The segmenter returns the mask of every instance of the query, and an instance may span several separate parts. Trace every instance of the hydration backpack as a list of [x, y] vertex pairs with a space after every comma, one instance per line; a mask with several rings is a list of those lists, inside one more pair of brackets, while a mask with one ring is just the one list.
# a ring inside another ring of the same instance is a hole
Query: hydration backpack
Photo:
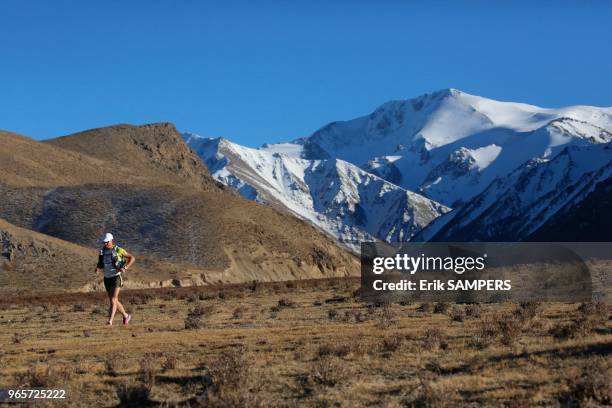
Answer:
[[[118, 271], [122, 268], [125, 263], [124, 257], [120, 254], [119, 250], [120, 248], [116, 245], [114, 245], [111, 251], [112, 268]], [[104, 260], [104, 254], [105, 248], [102, 248], [99, 253], [98, 267], [103, 268], [105, 263]]]

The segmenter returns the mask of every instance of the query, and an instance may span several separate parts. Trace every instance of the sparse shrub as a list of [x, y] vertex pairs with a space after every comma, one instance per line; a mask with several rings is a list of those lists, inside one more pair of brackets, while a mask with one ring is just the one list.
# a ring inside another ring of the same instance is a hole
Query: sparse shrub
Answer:
[[13, 335], [12, 339], [12, 343], [15, 344], [21, 344], [23, 340], [23, 336], [19, 333], [15, 332]]
[[322, 306], [322, 301], [320, 299], [316, 299], [313, 303], [313, 306]]
[[85, 310], [85, 309], [84, 305], [80, 303], [77, 303], [73, 305], [72, 310], [74, 312], [84, 312]]
[[131, 305], [144, 305], [153, 300], [154, 298], [153, 294], [142, 292], [137, 292], [139, 293], [130, 294], [128, 301]]
[[366, 320], [366, 316], [361, 311], [357, 310], [352, 312], [355, 319], [355, 322], [360, 323], [365, 321]]
[[464, 321], [466, 317], [466, 313], [464, 309], [461, 307], [457, 305], [456, 305], [450, 310], [449, 315], [451, 321], [462, 322]]
[[104, 363], [105, 367], [106, 373], [111, 376], [117, 376], [123, 364], [122, 359], [120, 355], [110, 353], [106, 358]]
[[472, 336], [468, 343], [470, 347], [478, 349], [483, 349], [489, 346], [494, 340], [498, 334], [498, 330], [497, 326], [493, 320], [487, 318], [480, 321], [478, 325], [477, 331]]
[[595, 327], [592, 320], [591, 320], [582, 316], [567, 324], [560, 323], [551, 329], [550, 332], [551, 335], [558, 340], [566, 340], [570, 338], [580, 338], [585, 337], [591, 334]]
[[591, 320], [595, 325], [599, 325], [605, 323], [608, 319], [609, 312], [607, 303], [600, 301], [594, 302], [586, 302], [581, 304], [578, 309], [579, 313], [586, 319]]
[[187, 300], [188, 303], [194, 303], [201, 299], [199, 295], [194, 293], [194, 294], [189, 295], [186, 300]]
[[426, 302], [424, 303], [422, 303], [417, 309], [418, 312], [426, 313], [430, 313], [433, 311], [434, 307], [432, 304], [433, 303]]
[[412, 304], [412, 301], [407, 299], [404, 299], [399, 302], [399, 305], [404, 306], [408, 306]]
[[252, 292], [256, 292], [259, 286], [257, 281], [255, 279], [247, 284], [247, 288]]
[[561, 396], [561, 403], [565, 406], [594, 406], [600, 404], [603, 406], [610, 406], [612, 403], [612, 383], [610, 379], [611, 370], [610, 363], [605, 357], [596, 357], [588, 366], [584, 368], [581, 374], [576, 377], [568, 379], [568, 391]]
[[343, 303], [348, 301], [348, 297], [337, 295], [325, 300], [325, 303], [329, 304], [330, 303]]
[[517, 308], [514, 312], [514, 314], [517, 318], [523, 322], [528, 322], [535, 318], [541, 311], [541, 302], [537, 301], [530, 301], [526, 302], [522, 302]]
[[212, 360], [208, 365], [208, 371], [211, 383], [207, 390], [207, 392], [198, 398], [198, 406], [221, 407], [240, 407], [244, 406], [253, 407], [262, 406], [262, 402], [253, 383], [254, 379], [250, 373], [250, 367], [242, 349], [237, 349], [222, 354], [218, 357]]
[[219, 293], [217, 295], [220, 300], [224, 300], [226, 299], [226, 295], [225, 291], [219, 291]]
[[416, 390], [416, 394], [413, 400], [410, 401], [406, 401], [404, 405], [409, 407], [438, 408], [453, 407], [457, 405], [455, 400], [459, 398], [459, 396], [456, 390], [448, 389], [441, 390], [433, 388], [433, 379], [431, 375], [421, 375], [419, 378], [419, 385]]
[[147, 354], [139, 361], [140, 369], [139, 374], [140, 380], [150, 391], [155, 384], [156, 381], [157, 369], [154, 363], [154, 358], [152, 354]]
[[438, 328], [428, 329], [424, 334], [423, 339], [423, 344], [424, 348], [430, 351], [434, 351], [440, 349], [446, 349], [447, 345], [446, 335]]
[[314, 385], [320, 385], [328, 387], [333, 387], [346, 380], [349, 374], [346, 364], [332, 357], [329, 356], [315, 360], [312, 364], [306, 379], [309, 384]]
[[391, 324], [395, 322], [395, 316], [390, 304], [386, 302], [382, 304], [381, 308], [381, 312], [379, 318], [379, 323], [382, 325], [386, 325]]
[[471, 304], [466, 307], [465, 312], [466, 312], [466, 316], [472, 318], [480, 318], [482, 314], [482, 306], [479, 304]]
[[134, 407], [145, 406], [150, 405], [150, 395], [151, 391], [146, 385], [142, 384], [121, 384], [116, 391], [117, 396], [120, 402], [120, 406]]
[[351, 319], [353, 315], [353, 312], [350, 310], [345, 310], [343, 315], [342, 317], [342, 321], [347, 322], [349, 322]]
[[296, 304], [294, 302], [289, 299], [285, 298], [281, 298], [278, 302], [278, 306], [283, 307], [292, 307]]
[[230, 351], [224, 352], [222, 354], [210, 361], [208, 368], [213, 384], [217, 387], [236, 387], [243, 383], [247, 376], [248, 376], [250, 367], [244, 355], [244, 349], [235, 349]]
[[381, 347], [384, 352], [394, 352], [400, 349], [405, 343], [406, 339], [405, 335], [398, 333], [385, 336], [382, 340], [382, 347]]
[[35, 365], [30, 367], [25, 373], [19, 373], [14, 376], [18, 387], [55, 387], [61, 385], [63, 385], [72, 378], [74, 368], [66, 366], [50, 366], [40, 367]]
[[238, 319], [242, 318], [244, 313], [245, 309], [244, 307], [236, 307], [233, 312], [232, 314], [232, 318], [234, 319]]
[[204, 323], [204, 318], [208, 317], [212, 315], [214, 311], [214, 306], [210, 305], [204, 306], [198, 305], [189, 311], [184, 321], [186, 329], [197, 329], [202, 327]]
[[513, 345], [520, 337], [522, 333], [523, 325], [524, 324], [522, 320], [514, 315], [500, 315], [497, 319], [496, 323], [500, 337], [501, 343], [505, 345]]
[[178, 365], [178, 358], [175, 354], [171, 353], [169, 353], [164, 355], [164, 359], [161, 366], [162, 370], [165, 371], [175, 369]]
[[271, 312], [276, 314], [277, 313], [283, 308], [281, 306], [277, 304], [277, 305], [272, 306], [270, 309]]
[[328, 311], [328, 317], [331, 321], [332, 320], [336, 319], [338, 315], [338, 311], [335, 309], [331, 309], [329, 310]]
[[450, 304], [445, 302], [437, 302], [434, 307], [433, 310], [434, 313], [446, 313], [448, 312], [450, 308]]
[[91, 314], [94, 315], [100, 315], [104, 314], [103, 310], [101, 308], [97, 307], [93, 307], [91, 311]]
[[346, 344], [336, 344], [332, 345], [324, 345], [320, 346], [316, 355], [320, 358], [328, 356], [344, 357], [351, 352], [351, 347]]

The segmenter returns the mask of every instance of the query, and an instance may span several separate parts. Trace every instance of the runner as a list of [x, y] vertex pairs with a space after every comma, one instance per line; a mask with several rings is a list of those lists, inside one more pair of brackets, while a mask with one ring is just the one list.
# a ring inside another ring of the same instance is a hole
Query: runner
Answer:
[[104, 246], [99, 252], [99, 257], [96, 271], [96, 275], [102, 269], [104, 273], [104, 285], [110, 301], [108, 326], [112, 326], [114, 317], [117, 310], [123, 315], [123, 324], [128, 325], [132, 316], [124, 311], [123, 305], [119, 301], [119, 291], [123, 284], [123, 280], [121, 274], [130, 267], [135, 261], [135, 257], [124, 249], [114, 244], [114, 236], [110, 233], [106, 233], [103, 238]]

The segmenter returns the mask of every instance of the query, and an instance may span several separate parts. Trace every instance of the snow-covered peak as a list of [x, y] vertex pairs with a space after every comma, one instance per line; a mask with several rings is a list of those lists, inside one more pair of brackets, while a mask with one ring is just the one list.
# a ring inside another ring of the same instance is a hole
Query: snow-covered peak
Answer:
[[393, 241], [407, 241], [433, 220], [450, 209], [443, 205], [397, 186], [350, 163], [339, 159], [321, 160], [311, 160], [295, 157], [294, 144], [264, 146], [259, 149], [248, 148], [224, 139], [211, 139], [187, 136], [186, 139], [207, 165], [211, 174], [216, 180], [233, 187], [245, 197], [265, 203], [305, 219], [333, 236], [352, 250], [358, 251], [360, 242], [377, 239]]

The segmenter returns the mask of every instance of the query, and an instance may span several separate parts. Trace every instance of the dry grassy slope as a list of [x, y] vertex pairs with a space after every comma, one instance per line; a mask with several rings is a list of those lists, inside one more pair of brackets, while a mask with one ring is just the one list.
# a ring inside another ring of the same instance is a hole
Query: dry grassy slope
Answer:
[[[97, 256], [95, 249], [85, 247], [44, 234], [18, 227], [0, 219], [0, 293], [29, 293], [33, 290], [67, 291], [101, 290], [101, 276], [94, 273]], [[195, 270], [192, 265], [176, 264], [145, 256], [139, 257], [139, 261], [126, 277], [126, 286], [131, 288], [170, 286], [175, 285], [185, 271]]]
[[107, 163], [104, 167], [98, 169], [98, 173], [105, 173], [116, 183], [121, 183], [123, 178], [137, 175], [145, 184], [176, 184], [189, 185], [209, 190], [216, 183], [209, 176], [206, 168], [199, 158], [184, 142], [173, 124], [167, 123], [159, 123], [139, 126], [125, 125], [119, 125], [89, 130], [43, 142], [43, 144], [55, 146], [94, 158], [102, 159]]
[[153, 259], [170, 262], [178, 271], [169, 274], [167, 266], [157, 270], [159, 263], [153, 262], [147, 270], [130, 282], [133, 286], [165, 283], [169, 277], [180, 285], [253, 280], [277, 280], [356, 274], [358, 270], [357, 260], [305, 222], [244, 199], [233, 193], [216, 186], [197, 157], [184, 143], [171, 124], [136, 126], [123, 125], [89, 131], [41, 143], [15, 135], [1, 134], [0, 173], [1, 217], [18, 226], [31, 229], [91, 248], [98, 245], [97, 239], [104, 230], [114, 231], [120, 243], [143, 259], [149, 256]]

